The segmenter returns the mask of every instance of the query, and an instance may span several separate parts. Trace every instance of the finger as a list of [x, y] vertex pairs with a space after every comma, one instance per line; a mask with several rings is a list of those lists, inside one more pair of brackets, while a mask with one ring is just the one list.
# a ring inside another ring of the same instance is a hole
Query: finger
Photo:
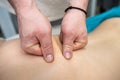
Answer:
[[53, 48], [52, 39], [52, 35], [48, 34], [46, 35], [38, 40], [40, 40], [40, 41], [42, 52], [43, 55], [46, 62], [48, 62], [48, 63], [53, 61], [54, 60], [53, 51], [54, 53]]
[[63, 56], [67, 59], [71, 59], [72, 57], [73, 52], [72, 54], [73, 47], [73, 38], [72, 38], [70, 34], [70, 36], [68, 35], [69, 36], [63, 35]]
[[41, 49], [40, 48], [40, 44], [38, 43], [35, 44], [31, 42], [27, 43], [22, 43], [22, 49], [26, 52], [33, 55], [42, 55]]
[[78, 36], [74, 42], [73, 45], [73, 50], [77, 50], [83, 48], [87, 45], [88, 41], [88, 39], [87, 34], [83, 34], [79, 36]]

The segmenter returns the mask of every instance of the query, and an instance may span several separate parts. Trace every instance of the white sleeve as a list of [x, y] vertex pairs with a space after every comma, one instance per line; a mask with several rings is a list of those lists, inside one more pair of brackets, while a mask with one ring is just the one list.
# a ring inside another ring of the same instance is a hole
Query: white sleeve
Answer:
[[[67, 1], [70, 1], [68, 0], [36, 0], [37, 7], [41, 10], [41, 12], [45, 14], [48, 18], [50, 21], [54, 21], [59, 19], [63, 17], [64, 15], [64, 11], [68, 6], [69, 5]], [[10, 12], [14, 13], [15, 15], [15, 11], [14, 10], [9, 3], [8, 0], [0, 0], [0, 7], [1, 7], [8, 10]]]
[[15, 12], [11, 5], [9, 4], [8, 0], [0, 0], [0, 7], [5, 9], [14, 14], [15, 14]]

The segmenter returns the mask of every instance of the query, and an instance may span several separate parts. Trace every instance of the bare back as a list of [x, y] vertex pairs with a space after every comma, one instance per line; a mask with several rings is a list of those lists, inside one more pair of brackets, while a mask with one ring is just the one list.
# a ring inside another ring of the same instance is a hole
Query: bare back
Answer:
[[62, 55], [61, 44], [59, 40], [58, 36], [53, 36], [53, 41], [55, 56], [55, 61], [52, 63], [46, 63], [43, 59], [42, 57], [38, 56], [29, 55], [22, 51], [20, 47], [20, 43], [19, 39], [6, 42], [0, 47], [0, 80], [120, 80], [120, 35], [120, 18], [116, 18], [114, 19], [110, 19], [102, 23], [96, 30], [89, 34], [89, 42], [86, 48], [80, 50], [74, 51], [74, 55], [72, 59], [68, 61], [67, 59], [66, 61]]

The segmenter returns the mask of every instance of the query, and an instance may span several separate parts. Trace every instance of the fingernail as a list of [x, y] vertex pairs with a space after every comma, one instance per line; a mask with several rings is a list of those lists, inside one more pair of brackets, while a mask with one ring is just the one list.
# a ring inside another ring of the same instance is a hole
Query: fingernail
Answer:
[[65, 55], [66, 59], [70, 59], [71, 57], [71, 53], [70, 52], [66, 52]]
[[50, 54], [49, 53], [46, 57], [46, 61], [48, 62], [52, 62], [53, 60], [53, 56]]

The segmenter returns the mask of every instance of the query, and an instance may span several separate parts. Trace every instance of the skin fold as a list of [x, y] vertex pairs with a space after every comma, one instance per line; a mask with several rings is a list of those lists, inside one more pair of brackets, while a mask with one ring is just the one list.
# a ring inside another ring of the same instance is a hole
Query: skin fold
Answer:
[[80, 50], [74, 51], [73, 52], [74, 55], [72, 59], [68, 61], [62, 55], [62, 45], [60, 42], [58, 35], [52, 37], [53, 44], [55, 56], [55, 61], [52, 63], [47, 63], [44, 61], [42, 56], [35, 56], [27, 54], [20, 48], [20, 40], [18, 39], [13, 40], [4, 42], [1, 46], [0, 49], [0, 80], [120, 80], [120, 45], [119, 47], [120, 41], [120, 36], [119, 38], [120, 30], [120, 18], [113, 18], [115, 19], [110, 19], [106, 21], [105, 21], [94, 31], [88, 35], [88, 39], [89, 39], [88, 45], [84, 48]]

